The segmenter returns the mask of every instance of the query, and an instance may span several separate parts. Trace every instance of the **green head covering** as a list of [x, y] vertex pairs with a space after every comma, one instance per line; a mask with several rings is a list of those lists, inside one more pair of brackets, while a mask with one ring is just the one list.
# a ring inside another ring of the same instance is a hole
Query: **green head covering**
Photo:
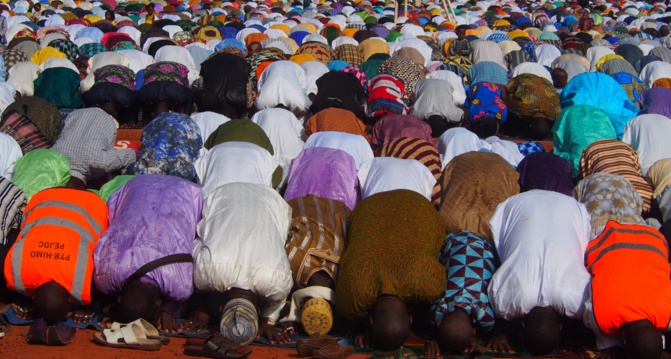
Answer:
[[110, 196], [129, 181], [137, 176], [134, 175], [120, 175], [115, 177], [110, 181], [103, 185], [97, 193], [103, 201], [107, 202]]
[[[272, 155], [274, 155], [273, 147], [268, 137], [261, 127], [248, 119], [234, 119], [221, 125], [212, 133], [204, 144], [204, 147], [208, 150], [217, 145], [225, 142], [236, 141], [253, 143], [265, 149]], [[282, 169], [279, 165], [273, 175], [272, 181], [273, 187], [277, 187], [280, 183], [282, 179]]]
[[402, 36], [402, 34], [400, 32], [396, 31], [391, 31], [387, 36], [385, 39], [388, 42], [395, 42], [398, 37]]
[[378, 23], [378, 19], [376, 17], [372, 16], [368, 16], [363, 19], [363, 20], [365, 24], [376, 24]]
[[35, 194], [45, 189], [62, 186], [66, 185], [70, 178], [70, 166], [67, 158], [57, 151], [49, 149], [36, 149], [29, 152], [15, 162], [14, 176], [12, 180], [25, 194], [28, 200]]

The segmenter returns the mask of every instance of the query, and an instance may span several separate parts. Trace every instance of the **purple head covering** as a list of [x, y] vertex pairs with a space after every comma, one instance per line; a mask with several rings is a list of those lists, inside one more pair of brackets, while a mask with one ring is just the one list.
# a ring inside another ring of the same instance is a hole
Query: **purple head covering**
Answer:
[[658, 114], [666, 117], [671, 118], [671, 89], [663, 87], [654, 87], [656, 88], [651, 88], [642, 92], [641, 97], [641, 105], [642, 109], [640, 114]]
[[519, 181], [521, 191], [523, 192], [535, 189], [554, 191], [560, 193], [571, 196], [575, 185], [571, 177], [572, 171], [571, 165], [564, 159], [551, 153], [541, 152], [537, 152], [526, 156], [518, 165], [517, 170], [520, 174]]
[[385, 27], [380, 25], [375, 25], [370, 28], [370, 31], [374, 32], [378, 36], [384, 39], [385, 38], [388, 36], [391, 31]]
[[311, 194], [320, 197], [340, 201], [346, 204], [352, 210], [358, 201], [358, 183], [356, 163], [353, 157], [346, 152], [336, 149], [316, 147], [305, 149], [292, 161], [287, 179], [288, 183], [284, 198], [288, 201], [294, 198], [306, 196]]

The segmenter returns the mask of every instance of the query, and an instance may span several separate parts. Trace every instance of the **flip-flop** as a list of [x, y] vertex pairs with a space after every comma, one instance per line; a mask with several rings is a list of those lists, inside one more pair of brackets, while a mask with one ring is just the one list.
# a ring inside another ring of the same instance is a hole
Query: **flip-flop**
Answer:
[[64, 323], [58, 323], [53, 327], [49, 327], [47, 330], [47, 339], [46, 344], [52, 346], [60, 346], [69, 344], [72, 340], [76, 332], [76, 328], [71, 327]]
[[227, 338], [218, 332], [217, 334], [211, 334], [201, 345], [188, 345], [185, 347], [184, 354], [191, 356], [199, 356], [220, 359], [238, 359], [247, 357], [253, 351], [250, 345], [242, 345], [239, 341], [235, 341]]
[[145, 350], [159, 350], [162, 346], [160, 341], [156, 339], [147, 339], [142, 329], [139, 325], [132, 323], [117, 329], [106, 329], [101, 333], [94, 334], [94, 342], [101, 345], [119, 348], [123, 348]]
[[166, 337], [160, 335], [157, 329], [150, 323], [142, 318], [140, 318], [130, 323], [126, 324], [116, 322], [112, 323], [112, 324], [110, 329], [119, 329], [124, 326], [130, 325], [131, 324], [135, 324], [139, 326], [143, 331], [147, 339], [154, 339], [158, 340], [163, 344], [170, 344], [170, 339]]
[[43, 318], [39, 318], [32, 323], [31, 324], [28, 333], [26, 337], [27, 344], [47, 344], [47, 327], [46, 323]]

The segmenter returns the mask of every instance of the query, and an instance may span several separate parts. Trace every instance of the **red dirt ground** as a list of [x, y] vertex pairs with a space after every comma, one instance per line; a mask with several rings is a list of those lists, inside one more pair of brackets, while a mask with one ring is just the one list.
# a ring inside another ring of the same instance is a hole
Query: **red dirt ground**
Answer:
[[[5, 337], [0, 339], [0, 358], [4, 359], [17, 358], [58, 358], [77, 359], [81, 358], [112, 359], [171, 358], [181, 358], [186, 356], [182, 354], [184, 344], [186, 340], [182, 338], [171, 338], [171, 343], [156, 351], [145, 351], [125, 349], [117, 349], [97, 345], [92, 342], [93, 334], [97, 332], [93, 330], [79, 330], [71, 344], [61, 347], [34, 345], [26, 344], [25, 339], [29, 326], [14, 326], [6, 333]], [[295, 350], [253, 346], [254, 351], [248, 358], [289, 359], [299, 358]], [[358, 353], [347, 358], [362, 359], [369, 357]]]

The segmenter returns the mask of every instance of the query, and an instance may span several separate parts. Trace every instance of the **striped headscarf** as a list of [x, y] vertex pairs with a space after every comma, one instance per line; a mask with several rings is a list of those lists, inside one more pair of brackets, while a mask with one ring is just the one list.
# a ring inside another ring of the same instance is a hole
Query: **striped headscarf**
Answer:
[[604, 172], [621, 176], [631, 182], [638, 193], [643, 200], [643, 213], [649, 212], [651, 208], [653, 190], [649, 183], [641, 176], [638, 154], [630, 145], [619, 140], [607, 139], [595, 142], [585, 148], [582, 153], [580, 160], [579, 171], [579, 178], [584, 178], [598, 172]]
[[442, 186], [439, 180], [441, 173], [441, 162], [439, 153], [436, 147], [431, 143], [425, 140], [407, 137], [400, 137], [391, 141], [384, 146], [381, 153], [381, 157], [392, 157], [402, 159], [413, 159], [418, 161], [424, 165], [429, 169], [436, 179], [436, 183], [433, 189], [432, 196], [432, 203], [438, 208], [440, 207], [441, 191]]

